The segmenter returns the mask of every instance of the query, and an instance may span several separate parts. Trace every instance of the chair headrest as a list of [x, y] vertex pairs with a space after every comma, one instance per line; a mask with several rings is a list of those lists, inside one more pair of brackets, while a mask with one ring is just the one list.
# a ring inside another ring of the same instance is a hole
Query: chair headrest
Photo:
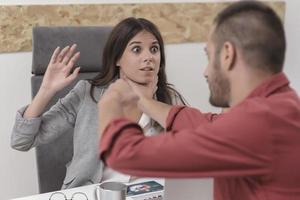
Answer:
[[80, 58], [77, 62], [76, 65], [81, 67], [81, 72], [98, 72], [101, 70], [102, 56], [103, 49], [107, 39], [113, 27], [88, 26], [72, 27], [52, 27], [34, 27], [32, 31], [33, 36], [32, 40], [33, 44], [32, 73], [36, 75], [43, 75], [45, 72], [48, 64], [50, 60], [52, 54], [56, 47], [59, 46], [62, 48], [68, 45], [77, 44], [77, 51], [80, 51]]

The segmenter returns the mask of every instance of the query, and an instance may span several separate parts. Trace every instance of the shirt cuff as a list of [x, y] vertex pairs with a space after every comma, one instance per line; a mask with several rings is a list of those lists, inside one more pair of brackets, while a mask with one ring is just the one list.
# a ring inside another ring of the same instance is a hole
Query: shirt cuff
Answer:
[[37, 132], [39, 128], [41, 122], [41, 118], [40, 117], [34, 118], [28, 118], [28, 119], [23, 117], [24, 113], [28, 106], [25, 106], [23, 107], [17, 111], [16, 117], [16, 121], [15, 128], [19, 131], [17, 132], [21, 132], [25, 134], [30, 134], [33, 132]]
[[180, 111], [184, 109], [187, 106], [173, 106], [169, 112], [169, 113], [166, 120], [166, 131], [171, 131], [173, 126], [173, 123]]
[[102, 161], [105, 162], [105, 154], [109, 152], [113, 147], [113, 145], [116, 140], [120, 134], [125, 128], [132, 127], [137, 128], [141, 130], [141, 133], [143, 133], [143, 131], [140, 126], [136, 123], [125, 118], [118, 118], [109, 123], [104, 130], [101, 137], [100, 136], [99, 149], [99, 156]]

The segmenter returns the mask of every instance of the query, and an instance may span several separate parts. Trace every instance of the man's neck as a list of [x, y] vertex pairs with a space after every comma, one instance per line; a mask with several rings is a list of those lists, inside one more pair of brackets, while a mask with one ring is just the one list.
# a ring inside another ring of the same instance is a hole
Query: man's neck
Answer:
[[245, 70], [237, 75], [232, 79], [231, 86], [231, 96], [230, 107], [232, 107], [240, 103], [248, 97], [252, 91], [260, 85], [267, 79], [273, 75], [269, 72], [265, 72], [260, 70], [247, 69], [249, 70]]

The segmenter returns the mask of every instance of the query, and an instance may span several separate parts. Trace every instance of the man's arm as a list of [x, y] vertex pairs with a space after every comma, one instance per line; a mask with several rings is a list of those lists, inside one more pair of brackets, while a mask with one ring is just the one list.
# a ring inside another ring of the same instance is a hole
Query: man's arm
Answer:
[[112, 120], [117, 118], [124, 117], [123, 109], [121, 105], [118, 100], [119, 100], [120, 97], [118, 93], [114, 91], [108, 91], [104, 99], [103, 97], [98, 104], [99, 116], [99, 129], [100, 133], [102, 133], [104, 129]]
[[[268, 173], [270, 169], [269, 167], [272, 162], [271, 149], [271, 139], [269, 134], [264, 134], [269, 131], [264, 129], [264, 116], [251, 115], [241, 115], [230, 112], [226, 117], [223, 117], [213, 123], [206, 123], [197, 127], [169, 131], [165, 133], [152, 137], [145, 137], [141, 129], [137, 124], [125, 119], [119, 119], [115, 120], [108, 125], [103, 134], [100, 144], [100, 157], [109, 166], [116, 170], [129, 174], [138, 176], [189, 177], [197, 177], [220, 176], [260, 175]], [[179, 118], [183, 111], [188, 113], [190, 108], [180, 109], [180, 112], [176, 114]], [[191, 110], [191, 116], [196, 122], [200, 114], [194, 116], [195, 110]], [[260, 123], [255, 127], [248, 121], [252, 119]], [[175, 123], [186, 123], [186, 121], [178, 121]]]
[[[154, 77], [153, 81], [146, 85], [141, 85], [136, 83], [125, 77], [123, 78], [130, 86], [134, 92], [139, 98], [138, 105], [141, 110], [157, 122], [166, 129], [170, 130], [172, 127], [171, 123], [168, 122], [173, 120], [177, 115], [169, 115], [171, 110], [176, 110], [172, 113], [177, 113], [177, 110], [181, 110], [185, 106], [181, 105], [176, 106], [167, 104], [153, 99], [153, 96], [156, 90], [157, 77]], [[183, 123], [177, 124], [177, 128], [191, 128], [199, 124], [198, 120], [195, 124], [190, 117], [188, 113], [181, 115], [187, 123]], [[217, 118], [217, 114], [208, 113], [204, 114], [199, 112], [193, 112], [201, 118], [202, 118], [201, 123], [205, 123], [210, 122]]]
[[157, 122], [163, 127], [166, 128], [166, 120], [170, 111], [172, 107], [172, 106], [155, 100], [153, 99], [143, 97], [139, 99], [138, 104], [140, 109], [149, 116]]

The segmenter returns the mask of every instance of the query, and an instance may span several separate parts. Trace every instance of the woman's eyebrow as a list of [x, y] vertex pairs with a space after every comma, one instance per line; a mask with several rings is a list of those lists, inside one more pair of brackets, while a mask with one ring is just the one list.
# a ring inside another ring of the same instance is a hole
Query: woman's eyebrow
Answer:
[[137, 41], [133, 41], [129, 43], [129, 47], [130, 46], [134, 44], [141, 44], [143, 42]]

